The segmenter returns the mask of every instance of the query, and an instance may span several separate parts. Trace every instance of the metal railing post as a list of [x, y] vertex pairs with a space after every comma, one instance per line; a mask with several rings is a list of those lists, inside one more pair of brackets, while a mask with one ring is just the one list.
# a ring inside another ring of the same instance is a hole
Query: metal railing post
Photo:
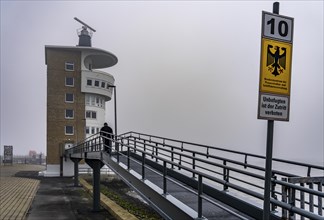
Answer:
[[[301, 209], [305, 209], [305, 193], [302, 191], [300, 191], [300, 207]], [[303, 183], [302, 183], [299, 185], [303, 187], [306, 185]], [[301, 216], [301, 220], [304, 220], [305, 219], [304, 216]]]
[[156, 148], [155, 152], [156, 156], [156, 162], [158, 162], [158, 143], [156, 143]]
[[142, 180], [146, 179], [145, 178], [145, 152], [142, 152]]
[[309, 166], [307, 170], [307, 177], [310, 177], [311, 173], [311, 167]]
[[[289, 203], [291, 206], [295, 206], [295, 189], [293, 188], [289, 188], [289, 195], [288, 197]], [[293, 210], [289, 210], [289, 219], [291, 220], [295, 220], [295, 213], [293, 212], [291, 211]]]
[[167, 170], [166, 161], [163, 161], [163, 194], [166, 195], [167, 191], [167, 177], [166, 179], [167, 174]]
[[203, 176], [199, 174], [198, 177], [198, 218], [201, 219], [202, 217], [202, 197], [201, 197], [203, 192], [202, 177]]
[[180, 153], [179, 157], [179, 161], [178, 165], [179, 163], [178, 170], [181, 170], [182, 156]]
[[[192, 165], [192, 169], [195, 170], [195, 152], [193, 152]], [[194, 171], [192, 177], [195, 178], [195, 173]]]
[[134, 137], [134, 153], [136, 153], [136, 146], [137, 148], [136, 144], [137, 146], [136, 141], [136, 137]]
[[[322, 197], [319, 197], [318, 195], [318, 215], [321, 215], [321, 217], [323, 213], [322, 210]], [[322, 182], [319, 182], [318, 185], [318, 191], [322, 192]]]
[[155, 158], [154, 157], [154, 153], [155, 149], [153, 145], [152, 147], [152, 143], [151, 138], [150, 136], [150, 141], [151, 149], [152, 153], [151, 151], [151, 159]]
[[[310, 194], [309, 197], [309, 210], [310, 212], [314, 212], [314, 198], [313, 194]], [[313, 189], [313, 183], [309, 183], [309, 188], [312, 189]]]
[[[276, 185], [275, 181], [272, 181], [271, 186], [271, 197], [277, 200], [277, 196], [275, 190]], [[270, 203], [271, 205], [271, 211], [273, 211], [271, 212], [276, 211], [277, 206], [274, 204]], [[272, 179], [273, 177], [276, 181], [277, 178], [275, 174], [274, 173]]]
[[146, 152], [146, 140], [144, 140], [144, 144], [143, 149], [144, 147], [144, 152]]
[[[171, 161], [174, 162], [174, 153], [173, 150], [174, 152], [174, 147], [171, 147]], [[171, 167], [173, 169], [174, 169], [174, 165], [172, 162]]]
[[[286, 186], [284, 185], [281, 186], [282, 196], [282, 202], [287, 203], [287, 194], [288, 190]], [[287, 210], [283, 208], [282, 209], [282, 217], [283, 219], [287, 219]], [[287, 182], [287, 178], [282, 178], [282, 182], [283, 181]]]
[[[225, 160], [223, 160], [223, 166], [224, 164], [223, 173], [223, 179], [225, 182], [229, 182], [229, 171], [226, 167], [227, 161]], [[228, 185], [224, 184], [223, 189], [224, 191], [228, 191]]]
[[244, 167], [246, 170], [247, 166], [247, 159], [248, 155], [246, 154], [245, 153], [244, 165], [245, 163]]
[[128, 144], [127, 149], [127, 169], [130, 170], [130, 148]]
[[117, 152], [117, 161], [119, 164], [120, 160], [119, 155], [120, 157], [119, 152], [120, 152], [119, 149], [119, 143], [115, 141], [117, 140], [115, 139], [114, 138], [115, 142], [115, 148]]

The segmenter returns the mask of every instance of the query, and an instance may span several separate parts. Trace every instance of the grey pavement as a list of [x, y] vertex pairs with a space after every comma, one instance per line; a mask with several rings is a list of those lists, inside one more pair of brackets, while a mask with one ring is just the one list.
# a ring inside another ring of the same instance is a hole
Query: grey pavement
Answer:
[[94, 219], [98, 220], [115, 219], [109, 212], [103, 209], [98, 212], [92, 212], [92, 199], [85, 191], [82, 187], [74, 187], [72, 178], [62, 177], [49, 177], [47, 178], [41, 178], [41, 183], [31, 207], [27, 216], [27, 220], [70, 220], [79, 220]]
[[74, 187], [74, 183], [72, 178], [62, 177], [39, 177], [37, 172], [45, 169], [45, 167], [38, 165], [15, 164], [13, 165], [0, 166], [0, 218], [2, 220], [66, 220], [88, 220], [92, 219], [99, 220], [113, 220], [115, 219], [107, 210], [103, 209], [98, 212], [92, 212], [92, 197], [81, 187]]

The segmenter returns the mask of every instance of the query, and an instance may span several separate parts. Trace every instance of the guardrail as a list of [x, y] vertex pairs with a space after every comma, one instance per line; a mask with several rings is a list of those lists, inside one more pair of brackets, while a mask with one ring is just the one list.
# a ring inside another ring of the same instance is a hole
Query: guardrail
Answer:
[[[259, 155], [236, 151], [210, 146], [156, 136], [134, 132], [129, 132], [119, 136], [127, 141], [132, 140], [127, 145], [134, 145], [135, 150], [141, 148], [145, 152], [150, 152], [151, 157], [155, 157], [156, 162], [158, 162], [156, 156], [168, 158], [171, 163], [171, 168], [176, 169], [183, 169], [182, 166], [192, 169], [191, 175], [194, 177], [200, 175], [204, 178], [208, 178], [206, 174], [217, 178], [212, 180], [217, 187], [216, 182], [220, 183], [222, 189], [229, 193], [233, 190], [237, 192], [234, 194], [243, 199], [247, 198], [256, 206], [262, 207], [263, 201], [264, 173], [265, 171], [264, 166], [260, 165], [260, 160], [264, 163], [265, 157]], [[290, 213], [289, 219], [306, 217], [312, 219], [323, 219], [322, 214], [322, 202], [324, 195], [320, 186], [317, 190], [303, 186], [288, 183], [277, 179], [302, 177], [299, 175], [306, 175], [309, 177], [313, 174], [324, 173], [324, 167], [305, 163], [274, 158], [273, 161], [279, 164], [283, 168], [294, 166], [296, 172], [277, 168], [272, 171], [272, 185], [271, 196], [272, 212], [284, 218], [287, 211]], [[287, 195], [284, 194], [282, 188], [291, 192], [295, 192], [295, 196]], [[299, 202], [305, 200], [305, 196], [312, 201]], [[314, 202], [313, 197], [317, 197], [317, 202]], [[323, 186], [323, 182], [319, 185]], [[278, 207], [282, 208], [279, 211]], [[287, 197], [291, 199], [286, 200]]]
[[[261, 164], [265, 160], [264, 156], [193, 143], [134, 132], [129, 132], [112, 139], [115, 149], [113, 149], [118, 162], [121, 156], [127, 158], [126, 166], [129, 170], [133, 154], [137, 155], [141, 158], [142, 174], [142, 178], [145, 179], [145, 168], [148, 161], [151, 161], [163, 167], [163, 192], [167, 193], [167, 180], [173, 179], [166, 170], [171, 169], [198, 181], [197, 191], [193, 192], [197, 194], [198, 204], [198, 218], [202, 218], [202, 199], [214, 203], [210, 198], [211, 193], [205, 189], [209, 187], [224, 192], [249, 204], [247, 207], [262, 207], [263, 201], [264, 174], [265, 170]], [[321, 186], [316, 190], [284, 181], [283, 180], [295, 178], [300, 176], [293, 172], [285, 169], [279, 169], [278, 167], [272, 171], [271, 207], [272, 213], [281, 218], [287, 218], [287, 212], [289, 212], [289, 219], [299, 218], [320, 219], [324, 219], [322, 215], [322, 201], [324, 197]], [[66, 155], [78, 153], [85, 154], [92, 151], [99, 151], [103, 150], [102, 138], [99, 134], [91, 137], [73, 148], [66, 151]], [[281, 164], [285, 168], [293, 166], [298, 168], [298, 173], [305, 173], [309, 177], [314, 173], [323, 173], [324, 167], [315, 165], [273, 158], [273, 161]], [[255, 210], [248, 208], [247, 213], [252, 216]], [[307, 198], [319, 198], [314, 202]]]

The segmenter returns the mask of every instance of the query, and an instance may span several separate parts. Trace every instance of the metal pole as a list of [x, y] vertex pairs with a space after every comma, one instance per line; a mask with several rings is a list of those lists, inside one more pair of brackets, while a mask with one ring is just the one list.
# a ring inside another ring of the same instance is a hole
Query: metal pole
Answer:
[[[115, 134], [116, 136], [118, 134], [117, 129], [117, 108], [116, 93], [116, 86], [114, 86], [114, 107], [115, 121]], [[117, 138], [115, 135], [116, 140]]]
[[118, 132], [117, 131], [117, 107], [116, 92], [116, 86], [114, 86], [114, 109], [115, 125], [115, 149], [117, 153], [117, 160], [119, 163], [119, 143], [117, 143], [117, 136]]
[[[274, 121], [272, 120], [268, 120], [267, 131], [267, 136], [266, 157], [265, 178], [264, 196], [263, 213], [263, 220], [269, 220], [270, 218], [270, 202], [271, 188], [272, 168], [272, 159], [273, 143], [273, 139]], [[275, 14], [279, 14], [279, 2], [274, 2], [273, 5], [273, 13]]]
[[93, 172], [93, 211], [95, 212], [100, 211], [100, 175], [101, 161], [95, 160], [93, 162], [93, 168], [92, 166]]
[[79, 181], [78, 177], [79, 178], [78, 166], [79, 160], [77, 159], [75, 159], [73, 160], [74, 164], [74, 186], [77, 187], [79, 186]]
[[267, 134], [267, 138], [266, 157], [265, 179], [264, 196], [263, 215], [263, 220], [269, 220], [270, 218], [270, 194], [272, 171], [272, 159], [273, 139], [273, 133], [274, 121], [272, 120], [268, 120]]

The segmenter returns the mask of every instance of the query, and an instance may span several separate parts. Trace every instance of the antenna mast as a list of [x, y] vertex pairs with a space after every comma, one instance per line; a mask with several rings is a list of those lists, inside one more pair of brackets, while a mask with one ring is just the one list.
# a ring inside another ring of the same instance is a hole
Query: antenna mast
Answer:
[[83, 27], [89, 28], [91, 31], [96, 32], [96, 30], [91, 27], [76, 17], [74, 17], [74, 19], [83, 25], [85, 26]]
[[[82, 28], [77, 30], [77, 31], [79, 38], [79, 42], [78, 46], [86, 46], [91, 47], [91, 41], [92, 33], [97, 31], [91, 27], [76, 17], [74, 17], [74, 19], [83, 25]], [[89, 28], [89, 32], [88, 30]]]

